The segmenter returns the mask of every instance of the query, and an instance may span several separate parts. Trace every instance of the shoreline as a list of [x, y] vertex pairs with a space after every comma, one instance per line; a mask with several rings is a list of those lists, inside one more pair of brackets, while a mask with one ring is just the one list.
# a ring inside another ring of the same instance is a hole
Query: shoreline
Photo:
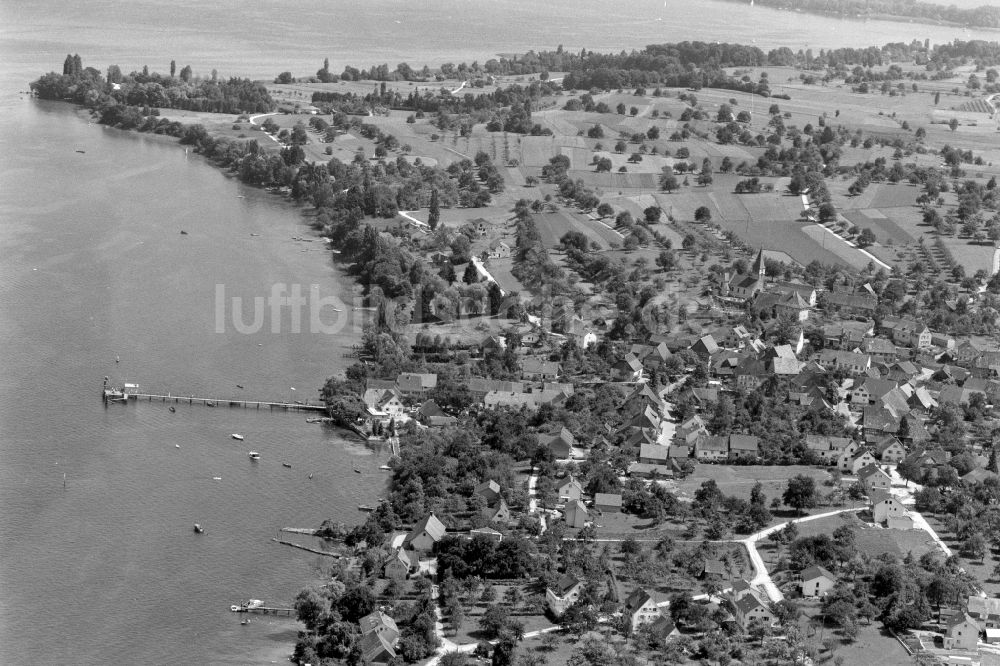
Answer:
[[[760, 4], [761, 8], [778, 11], [839, 19], [840, 20], [864, 23], [871, 21], [878, 21], [911, 24], [917, 26], [928, 26], [942, 28], [954, 28], [968, 30], [978, 30], [996, 32], [1000, 37], [1000, 26], [985, 26], [964, 24], [955, 21], [926, 19], [922, 17], [879, 13], [875, 14], [863, 15], [832, 11], [823, 11], [819, 9], [807, 9], [790, 6], [768, 4], [766, 1]], [[720, 0], [732, 4], [748, 4], [743, 0]], [[947, 8], [947, 4], [941, 3], [942, 7]]]

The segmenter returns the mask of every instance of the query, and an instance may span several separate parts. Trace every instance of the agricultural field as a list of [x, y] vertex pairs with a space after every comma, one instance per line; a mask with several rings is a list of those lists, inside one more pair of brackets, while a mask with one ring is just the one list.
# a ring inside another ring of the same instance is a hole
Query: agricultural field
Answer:
[[622, 241], [622, 237], [612, 230], [598, 222], [584, 218], [577, 213], [566, 210], [561, 210], [550, 213], [540, 213], [535, 215], [535, 220], [544, 245], [551, 248], [558, 245], [562, 236], [571, 231], [577, 231], [585, 234], [591, 243], [596, 243], [603, 250], [609, 249], [612, 242], [619, 245]]

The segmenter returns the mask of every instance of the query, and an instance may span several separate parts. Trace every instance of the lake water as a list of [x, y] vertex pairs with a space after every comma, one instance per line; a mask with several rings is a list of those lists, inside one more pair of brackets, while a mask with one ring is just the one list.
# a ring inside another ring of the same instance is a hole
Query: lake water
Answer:
[[[59, 69], [66, 52], [80, 53], [86, 66], [167, 69], [170, 58], [201, 73], [271, 77], [283, 69], [307, 75], [329, 56], [332, 66], [485, 60], [497, 53], [540, 48], [615, 50], [684, 39], [750, 42], [766, 47], [818, 48], [931, 38], [932, 42], [996, 34], [883, 22], [859, 23], [726, 4], [680, 0], [505, 2], [368, 2], [364, 13], [347, 1], [312, 5], [271, 0], [257, 3], [149, 2], [5, 2], [0, 3], [0, 151], [4, 156], [0, 170], [0, 664], [269, 663], [286, 655], [295, 636], [293, 623], [263, 619], [243, 627], [227, 607], [249, 596], [284, 605], [319, 573], [321, 558], [270, 542], [280, 526], [316, 526], [323, 518], [360, 521], [356, 506], [384, 493], [385, 474], [377, 469], [385, 458], [305, 420], [305, 416], [180, 405], [173, 414], [161, 403], [103, 407], [98, 395], [104, 375], [172, 392], [277, 399], [311, 399], [325, 378], [344, 369], [344, 352], [358, 337], [356, 323], [337, 335], [314, 333], [269, 333], [241, 334], [228, 324], [216, 330], [216, 285], [235, 297], [267, 297], [273, 284], [319, 285], [323, 296], [347, 298], [349, 292], [320, 244], [292, 240], [307, 233], [301, 212], [266, 193], [244, 187], [173, 144], [92, 125], [68, 106], [31, 100], [19, 94], [39, 72]], [[251, 447], [263, 455], [252, 465], [245, 454]], [[192, 534], [195, 521], [207, 526], [206, 535]], [[233, 431], [247, 436], [243, 444], [229, 438]]]

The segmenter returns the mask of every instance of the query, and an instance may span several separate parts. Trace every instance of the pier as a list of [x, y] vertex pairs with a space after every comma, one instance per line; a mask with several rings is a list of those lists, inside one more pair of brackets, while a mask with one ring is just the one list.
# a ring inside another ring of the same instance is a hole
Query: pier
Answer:
[[341, 554], [337, 553], [320, 550], [285, 540], [275, 538], [270, 539], [274, 542], [318, 555], [340, 559], [343, 557]]
[[232, 606], [230, 610], [234, 612], [241, 613], [293, 617], [297, 614], [294, 608], [267, 607], [262, 605], [251, 605], [243, 603], [241, 604]]
[[199, 404], [211, 407], [227, 407], [262, 410], [301, 411], [320, 412], [326, 409], [325, 404], [297, 402], [241, 399], [242, 398], [220, 398], [177, 395], [172, 392], [162, 393], [148, 393], [109, 388], [105, 386], [103, 394], [105, 402], [117, 402], [140, 401], [195, 405]]

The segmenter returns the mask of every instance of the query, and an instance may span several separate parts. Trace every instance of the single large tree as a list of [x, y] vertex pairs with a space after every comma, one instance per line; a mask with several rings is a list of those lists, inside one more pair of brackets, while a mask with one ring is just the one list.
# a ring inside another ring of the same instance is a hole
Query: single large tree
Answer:
[[815, 506], [817, 500], [816, 491], [815, 480], [811, 477], [803, 475], [798, 475], [789, 479], [786, 489], [781, 497], [784, 504], [795, 509], [801, 514], [804, 509]]
[[440, 217], [440, 210], [438, 190], [435, 188], [432, 189], [429, 210], [428, 224], [432, 231], [436, 229], [439, 223]]

